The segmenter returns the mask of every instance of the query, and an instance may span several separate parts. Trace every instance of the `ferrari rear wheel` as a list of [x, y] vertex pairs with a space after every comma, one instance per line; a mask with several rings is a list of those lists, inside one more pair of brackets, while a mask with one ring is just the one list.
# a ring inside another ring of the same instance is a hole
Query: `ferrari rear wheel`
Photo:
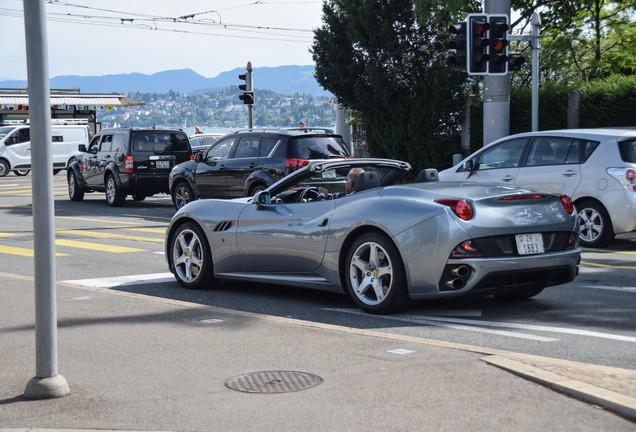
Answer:
[[410, 300], [408, 296], [403, 264], [399, 252], [389, 238], [383, 234], [374, 232], [361, 235], [351, 246], [347, 255], [345, 271], [347, 287], [349, 294], [357, 306], [369, 313], [384, 314], [396, 312], [406, 308]]
[[178, 227], [172, 235], [169, 244], [169, 258], [170, 266], [177, 280], [183, 287], [191, 289], [201, 289], [213, 285], [215, 281], [213, 274], [213, 266], [211, 252], [208, 244], [202, 231], [199, 226], [191, 222], [187, 222]]

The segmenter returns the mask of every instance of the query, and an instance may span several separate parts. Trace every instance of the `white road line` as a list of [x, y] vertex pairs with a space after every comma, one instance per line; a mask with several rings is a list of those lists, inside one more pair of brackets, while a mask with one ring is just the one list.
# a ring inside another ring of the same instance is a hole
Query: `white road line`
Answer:
[[632, 292], [636, 293], [636, 287], [624, 287], [604, 286], [581, 286], [581, 288], [599, 289], [604, 290], [610, 290], [624, 292]]
[[[488, 329], [464, 325], [460, 325], [447, 322], [443, 322], [443, 318], [429, 317], [407, 316], [402, 315], [380, 316], [376, 317], [392, 320], [429, 325], [433, 326], [450, 328], [454, 329], [477, 332], [497, 335], [502, 336], [519, 338], [533, 340], [543, 342], [552, 342], [560, 340], [558, 339], [545, 337], [514, 332]], [[333, 311], [359, 315], [364, 315], [368, 316], [368, 314], [362, 311], [351, 309], [323, 308], [323, 310]], [[479, 323], [480, 321], [474, 321]]]
[[171, 273], [160, 273], [156, 274], [135, 275], [115, 277], [90, 279], [72, 280], [63, 281], [64, 283], [99, 288], [109, 288], [119, 286], [156, 283], [174, 282], [176, 277]]

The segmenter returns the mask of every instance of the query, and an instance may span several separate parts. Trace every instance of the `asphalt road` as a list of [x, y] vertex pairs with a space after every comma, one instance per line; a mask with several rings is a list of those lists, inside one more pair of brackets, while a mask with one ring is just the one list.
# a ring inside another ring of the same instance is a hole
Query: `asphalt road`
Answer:
[[[407, 313], [389, 316], [372, 316], [359, 311], [346, 296], [282, 286], [228, 282], [204, 291], [186, 291], [169, 277], [163, 249], [164, 231], [174, 211], [169, 196], [161, 195], [138, 202], [128, 199], [122, 208], [107, 207], [102, 193], [88, 194], [83, 202], [73, 202], [68, 199], [65, 176], [63, 172], [54, 177], [56, 245], [56, 280], [146, 294], [230, 309], [380, 331], [623, 368], [636, 369], [636, 261], [636, 233], [619, 236], [608, 249], [583, 251], [579, 277], [572, 283], [547, 289], [537, 297], [523, 302], [506, 302], [490, 298], [416, 302]], [[0, 272], [24, 275], [34, 275], [31, 191], [31, 177], [16, 177], [12, 174], [0, 180]]]

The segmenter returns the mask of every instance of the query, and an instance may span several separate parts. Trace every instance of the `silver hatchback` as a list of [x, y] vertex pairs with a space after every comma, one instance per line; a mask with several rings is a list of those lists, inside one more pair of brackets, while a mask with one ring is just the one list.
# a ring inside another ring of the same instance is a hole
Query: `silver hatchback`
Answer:
[[532, 132], [509, 136], [496, 141], [475, 152], [455, 166], [439, 173], [440, 181], [466, 180], [472, 182], [491, 182], [512, 184], [541, 191], [565, 194], [571, 197], [575, 204], [578, 214], [581, 245], [588, 247], [605, 247], [617, 234], [636, 231], [636, 129], [609, 129], [572, 129]]

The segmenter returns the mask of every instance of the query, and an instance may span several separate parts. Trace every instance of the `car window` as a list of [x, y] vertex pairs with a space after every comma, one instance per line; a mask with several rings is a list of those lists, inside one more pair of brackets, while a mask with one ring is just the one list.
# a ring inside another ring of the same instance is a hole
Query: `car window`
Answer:
[[519, 166], [520, 161], [527, 138], [520, 138], [507, 141], [491, 147], [484, 151], [479, 156], [479, 160], [476, 165], [478, 170], [485, 170], [499, 168], [509, 168]]
[[100, 147], [100, 151], [104, 152], [111, 151], [112, 145], [112, 135], [104, 135], [102, 138]]
[[532, 143], [526, 164], [528, 166], [556, 165], [570, 163], [578, 163], [578, 147], [579, 141], [578, 139], [558, 137], [538, 137]]
[[133, 136], [133, 150], [139, 152], [146, 152], [161, 153], [175, 151], [189, 151], [189, 143], [187, 137], [184, 133], [169, 132], [163, 131], [147, 131], [145, 132], [136, 132]]
[[11, 132], [14, 128], [11, 126], [12, 127], [6, 126], [2, 126], [4, 127], [0, 127], [0, 139], [4, 138], [5, 136]]
[[242, 137], [239, 142], [235, 153], [234, 158], [253, 158], [258, 157], [259, 153], [260, 138], [256, 137]]
[[6, 138], [5, 143], [4, 141], [5, 146], [9, 146], [18, 143], [18, 130], [16, 130], [16, 131], [12, 133]]
[[29, 142], [30, 140], [30, 128], [23, 128], [18, 131], [18, 143]]
[[223, 140], [218, 142], [212, 147], [208, 151], [206, 157], [207, 160], [222, 159], [227, 159], [229, 155], [236, 138], [229, 138], [231, 139]]
[[263, 138], [261, 142], [260, 152], [259, 156], [262, 157], [270, 157], [273, 149], [274, 149], [281, 140], [277, 138]]
[[202, 140], [198, 137], [193, 137], [189, 138], [191, 146], [198, 146], [202, 144], [201, 141]]
[[99, 148], [99, 144], [101, 136], [95, 136], [91, 142], [88, 148], [88, 153], [91, 153], [96, 154]]
[[587, 160], [596, 149], [600, 143], [596, 141], [592, 141], [586, 140], [582, 142], [581, 149], [581, 163], [585, 163]]
[[290, 139], [290, 147], [288, 157], [302, 159], [316, 159], [339, 158], [345, 158], [350, 156], [349, 152], [345, 143], [340, 137], [326, 136], [318, 136], [302, 137], [303, 136]]
[[636, 139], [621, 141], [618, 143], [619, 147], [619, 151], [623, 162], [632, 163], [636, 163]]
[[121, 134], [114, 134], [112, 140], [111, 150], [119, 152], [123, 150], [127, 141], [127, 135]]

